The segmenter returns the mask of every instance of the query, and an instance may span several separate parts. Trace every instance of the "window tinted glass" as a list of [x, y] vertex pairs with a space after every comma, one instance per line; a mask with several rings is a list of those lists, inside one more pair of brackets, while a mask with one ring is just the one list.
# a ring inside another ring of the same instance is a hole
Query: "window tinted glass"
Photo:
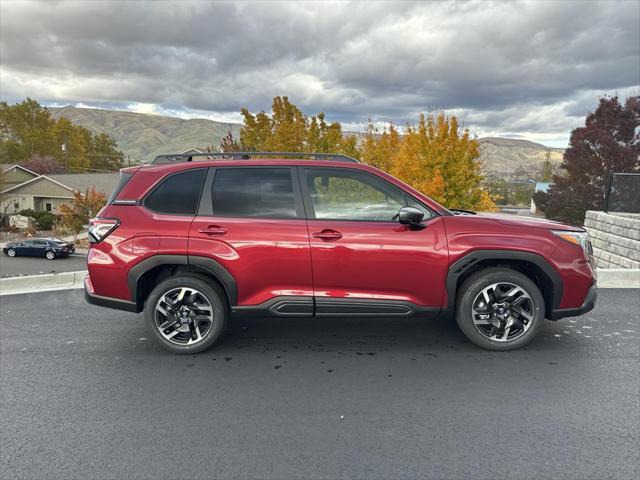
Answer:
[[315, 214], [315, 218], [322, 219], [373, 221], [393, 221], [399, 210], [404, 204], [404, 193], [395, 187], [371, 175], [350, 171], [343, 172], [332, 170], [306, 169], [305, 175]]
[[107, 202], [109, 205], [114, 201], [117, 196], [124, 188], [133, 176], [133, 174], [121, 173], [120, 175], [119, 182], [110, 196]]
[[432, 211], [424, 205], [411, 197], [407, 196], [407, 206], [409, 206], [417, 208], [423, 212], [424, 216], [423, 220], [425, 220], [432, 217], [433, 215]]
[[29, 240], [24, 242], [25, 245], [33, 247], [40, 247], [45, 246], [48, 244], [44, 241], [38, 240]]
[[216, 170], [212, 187], [212, 207], [214, 216], [264, 218], [296, 218], [296, 209], [290, 168], [221, 168]]
[[150, 209], [159, 213], [174, 214], [195, 214], [197, 207], [202, 187], [206, 174], [206, 169], [195, 169], [169, 176], [146, 198], [145, 205]]

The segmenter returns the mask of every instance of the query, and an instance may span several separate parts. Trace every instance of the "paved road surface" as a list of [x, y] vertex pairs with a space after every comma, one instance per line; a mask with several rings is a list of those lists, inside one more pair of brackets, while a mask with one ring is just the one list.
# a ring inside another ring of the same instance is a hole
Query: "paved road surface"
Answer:
[[547, 324], [539, 337], [526, 349], [508, 353], [485, 352], [470, 345], [450, 322], [409, 319], [257, 319], [235, 323], [219, 348], [196, 356], [173, 356], [152, 344], [139, 316], [85, 305], [79, 291], [0, 297], [1, 396], [0, 453], [2, 478], [340, 478], [619, 478], [640, 478], [640, 432], [639, 387], [640, 290], [602, 290], [596, 311], [582, 318]]
[[82, 270], [86, 270], [86, 255], [82, 254], [75, 254], [65, 258], [60, 258], [53, 260], [35, 257], [19, 257], [9, 258], [0, 251], [0, 277], [3, 278], [21, 275], [30, 275], [56, 273]]

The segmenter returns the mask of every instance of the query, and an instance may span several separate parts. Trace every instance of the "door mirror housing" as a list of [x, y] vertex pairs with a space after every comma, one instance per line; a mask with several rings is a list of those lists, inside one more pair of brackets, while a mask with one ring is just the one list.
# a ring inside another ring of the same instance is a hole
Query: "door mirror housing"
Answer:
[[398, 215], [398, 222], [404, 225], [409, 225], [413, 227], [421, 226], [421, 223], [424, 217], [424, 213], [420, 210], [414, 207], [407, 206], [400, 208]]

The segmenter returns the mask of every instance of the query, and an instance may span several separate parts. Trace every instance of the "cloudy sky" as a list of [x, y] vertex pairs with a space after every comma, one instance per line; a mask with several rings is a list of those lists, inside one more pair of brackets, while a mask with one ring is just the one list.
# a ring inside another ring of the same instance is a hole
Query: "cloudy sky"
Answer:
[[239, 121], [239, 109], [245, 106], [252, 110], [269, 109], [273, 95], [287, 95], [309, 115], [324, 110], [330, 120], [337, 119], [356, 131], [369, 119], [402, 124], [415, 120], [419, 111], [443, 109], [456, 114], [475, 134], [521, 137], [556, 146], [565, 146], [571, 129], [581, 124], [601, 94], [640, 95], [640, 3], [636, 1], [457, 2], [411, 3], [273, 2], [267, 1], [246, 3], [73, 1], [27, 2], [0, 0], [0, 93], [3, 100], [14, 102], [30, 96], [47, 105], [77, 105], [233, 121]]

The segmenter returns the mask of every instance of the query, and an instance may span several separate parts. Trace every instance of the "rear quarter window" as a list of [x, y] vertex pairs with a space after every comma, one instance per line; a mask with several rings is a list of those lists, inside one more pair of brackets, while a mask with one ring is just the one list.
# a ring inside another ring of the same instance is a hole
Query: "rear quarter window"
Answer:
[[203, 184], [206, 176], [206, 169], [195, 169], [187, 171], [171, 174], [160, 182], [147, 196], [144, 201], [144, 205], [151, 210], [155, 212], [164, 214], [195, 215], [199, 202]]
[[133, 174], [125, 173], [121, 173], [118, 183], [113, 191], [110, 196], [107, 203], [110, 204], [116, 199], [119, 194], [129, 182], [133, 176]]

